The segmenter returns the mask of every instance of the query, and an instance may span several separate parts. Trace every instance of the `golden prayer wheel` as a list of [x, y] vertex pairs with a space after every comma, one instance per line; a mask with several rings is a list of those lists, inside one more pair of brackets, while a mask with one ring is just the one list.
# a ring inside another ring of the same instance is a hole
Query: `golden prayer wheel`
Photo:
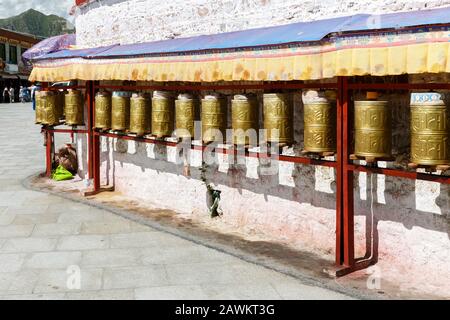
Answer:
[[308, 91], [303, 94], [304, 114], [304, 150], [311, 152], [336, 152], [336, 107], [335, 100], [332, 96], [334, 92], [326, 92]]
[[82, 93], [78, 90], [69, 90], [69, 92], [65, 94], [64, 101], [64, 107], [65, 121], [66, 125], [84, 125], [84, 106]]
[[196, 102], [191, 95], [187, 94], [180, 94], [175, 102], [175, 108], [176, 136], [179, 138], [194, 138], [194, 124], [196, 112]]
[[171, 96], [168, 92], [155, 91], [152, 100], [152, 119], [151, 124], [152, 134], [159, 137], [171, 136], [174, 129], [174, 105], [173, 100]]
[[449, 142], [449, 120], [450, 115], [441, 94], [433, 92], [425, 93], [412, 93], [411, 98], [411, 161], [416, 164], [425, 165], [441, 165], [450, 163]]
[[141, 93], [142, 94], [133, 94], [130, 100], [130, 127], [129, 131], [136, 134], [138, 136], [142, 136], [150, 131], [150, 122], [151, 110], [150, 101], [146, 95]]
[[263, 98], [264, 100], [263, 106], [264, 120], [264, 129], [267, 131], [266, 136], [267, 142], [289, 144], [293, 144], [293, 136], [294, 132], [293, 127], [293, 104], [287, 94], [264, 94]]
[[42, 110], [42, 104], [41, 91], [35, 91], [35, 123], [37, 124], [41, 124], [42, 122], [43, 115]]
[[227, 124], [226, 109], [226, 100], [216, 95], [208, 95], [203, 99], [201, 101], [201, 111], [202, 133], [202, 141], [205, 143], [216, 141], [223, 142], [225, 135], [226, 128]]
[[257, 131], [259, 127], [258, 122], [258, 103], [256, 97], [248, 97], [244, 95], [235, 95], [231, 103], [232, 120], [233, 138], [233, 143], [237, 145], [250, 145], [250, 143], [257, 143], [257, 141], [251, 141], [250, 136], [253, 133], [250, 131], [254, 130], [256, 139], [258, 133]]
[[95, 115], [94, 128], [100, 129], [107, 130], [111, 128], [111, 112], [112, 108], [111, 103], [111, 96], [109, 92], [101, 91], [96, 94], [95, 99]]
[[117, 131], [124, 131], [128, 130], [129, 126], [130, 114], [130, 92], [116, 91], [112, 95], [112, 108], [111, 125], [111, 129]]
[[[355, 114], [354, 118], [355, 124], [355, 155], [361, 157], [386, 158], [391, 156], [392, 137], [391, 136], [391, 110], [389, 109], [387, 101], [373, 100], [364, 100], [362, 101], [355, 101]], [[376, 93], [372, 93], [368, 92], [367, 97], [376, 99]]]
[[54, 92], [48, 91], [42, 91], [40, 95], [41, 97], [41, 104], [40, 104], [42, 120], [41, 123], [45, 125], [55, 125], [59, 124], [59, 113], [57, 107], [57, 96]]

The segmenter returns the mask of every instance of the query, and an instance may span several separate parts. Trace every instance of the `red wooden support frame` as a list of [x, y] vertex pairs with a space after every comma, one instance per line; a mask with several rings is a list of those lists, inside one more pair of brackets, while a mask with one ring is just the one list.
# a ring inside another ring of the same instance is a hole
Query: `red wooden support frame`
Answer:
[[341, 230], [343, 233], [341, 236], [343, 248], [343, 265], [347, 267], [353, 267], [355, 263], [354, 254], [354, 197], [353, 192], [354, 178], [353, 171], [348, 170], [352, 143], [352, 134], [353, 126], [349, 103], [348, 78], [344, 77], [342, 81], [342, 153], [341, 163], [342, 169], [342, 226]]
[[[450, 177], [404, 170], [370, 167], [353, 164], [349, 157], [351, 152], [352, 142], [353, 123], [350, 94], [354, 90], [403, 90], [426, 89], [450, 89], [450, 83], [431, 83], [421, 84], [399, 83], [377, 83], [373, 84], [363, 83], [349, 83], [348, 77], [339, 77], [337, 83], [316, 84], [293, 82], [271, 82], [260, 84], [233, 84], [217, 85], [213, 84], [199, 85], [195, 84], [189, 85], [142, 86], [130, 85], [113, 86], [101, 85], [87, 80], [85, 89], [88, 118], [87, 130], [43, 128], [47, 140], [46, 155], [46, 174], [50, 177], [51, 171], [54, 137], [54, 133], [86, 133], [88, 140], [88, 177], [94, 180], [94, 191], [89, 194], [96, 194], [101, 190], [100, 171], [100, 142], [101, 136], [169, 146], [176, 146], [176, 142], [171, 142], [106, 132], [97, 132], [93, 129], [95, 118], [95, 93], [97, 89], [124, 90], [155, 90], [160, 89], [178, 91], [233, 90], [258, 89], [264, 90], [281, 89], [303, 89], [308, 88], [337, 89], [337, 146], [336, 161], [317, 160], [306, 157], [280, 155], [279, 160], [296, 163], [332, 167], [336, 169], [336, 265], [345, 267], [336, 274], [342, 275], [368, 266], [372, 262], [355, 259], [354, 244], [354, 172], [363, 172], [383, 174], [391, 176], [431, 181], [450, 184]], [[246, 151], [245, 157], [265, 158], [266, 154]], [[223, 153], [233, 153], [238, 151], [231, 149], [216, 148], [216, 152]], [[191, 148], [195, 150], [204, 150], [205, 146], [192, 145]], [[53, 90], [45, 85], [43, 90]]]
[[335, 262], [337, 266], [342, 265], [344, 261], [343, 256], [343, 252], [342, 229], [343, 217], [342, 188], [343, 182], [342, 153], [342, 148], [343, 114], [342, 109], [343, 97], [342, 84], [344, 80], [341, 76], [338, 79], [338, 88], [336, 106], [337, 110], [336, 111], [337, 122], [336, 131], [336, 146], [337, 150], [336, 157], [336, 217], [335, 221], [336, 227], [336, 233], [335, 237], [336, 242], [335, 251]]
[[88, 147], [88, 175], [89, 179], [94, 179], [94, 172], [93, 174], [94, 169], [93, 138], [93, 102], [94, 96], [93, 98], [94, 92], [93, 81], [87, 81], [86, 84], [85, 96], [85, 100], [87, 105], [87, 127], [88, 135], [87, 133]]
[[46, 175], [47, 177], [51, 177], [52, 171], [53, 155], [54, 143], [54, 135], [52, 131], [45, 129], [44, 128], [44, 133], [46, 136]]
[[[351, 151], [352, 145], [353, 120], [350, 99], [350, 93], [354, 90], [404, 90], [406, 91], [423, 89], [432, 90], [441, 89], [446, 90], [450, 90], [450, 83], [349, 83], [347, 78], [342, 78], [339, 83], [338, 108], [338, 138], [340, 130], [342, 147], [339, 147], [339, 137], [338, 139], [338, 167], [342, 167], [341, 175], [343, 176], [339, 179], [339, 169], [337, 179], [337, 193], [336, 248], [336, 263], [345, 267], [337, 272], [338, 276], [345, 275], [354, 271], [366, 268], [373, 263], [370, 259], [355, 259], [354, 250], [354, 172], [364, 172], [372, 174], [382, 174], [390, 176], [411, 179], [415, 179], [450, 184], [450, 176], [443, 176], [435, 174], [397, 169], [372, 167], [354, 164], [349, 157]], [[339, 200], [339, 190], [340, 186], [342, 189], [341, 199]], [[342, 128], [340, 128], [339, 119], [341, 113]], [[338, 206], [339, 201], [343, 204]], [[341, 210], [341, 217], [338, 211]], [[341, 155], [339, 155], [339, 150], [341, 150]], [[343, 232], [339, 235], [338, 231]]]
[[100, 168], [101, 164], [100, 159], [100, 136], [94, 131], [95, 117], [95, 96], [96, 90], [95, 83], [92, 83], [92, 97], [91, 104], [92, 122], [90, 128], [93, 134], [92, 140], [93, 138], [93, 151], [92, 149], [93, 157], [93, 173], [94, 193], [100, 192]]

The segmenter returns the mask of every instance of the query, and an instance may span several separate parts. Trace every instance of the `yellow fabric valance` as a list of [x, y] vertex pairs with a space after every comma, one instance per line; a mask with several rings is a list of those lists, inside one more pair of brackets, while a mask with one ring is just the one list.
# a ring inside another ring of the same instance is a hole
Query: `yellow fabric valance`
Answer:
[[30, 81], [60, 81], [76, 79], [87, 80], [172, 81], [204, 82], [221, 81], [235, 81], [248, 80], [252, 81], [303, 80], [314, 80], [339, 76], [356, 76], [367, 75], [380, 76], [406, 74], [450, 72], [449, 45], [449, 31], [443, 30], [399, 33], [387, 33], [380, 35], [361, 35], [331, 38], [318, 44], [260, 50], [237, 51], [186, 55], [128, 58], [91, 59], [77, 58], [58, 60], [44, 60], [36, 62], [30, 77]]

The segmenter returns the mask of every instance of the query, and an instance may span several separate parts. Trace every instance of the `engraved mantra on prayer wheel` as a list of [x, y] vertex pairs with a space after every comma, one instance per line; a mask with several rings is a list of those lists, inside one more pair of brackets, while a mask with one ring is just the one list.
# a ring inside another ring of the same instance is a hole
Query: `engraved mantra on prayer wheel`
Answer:
[[[256, 144], [257, 142], [258, 119], [258, 105], [256, 97], [248, 97], [236, 95], [231, 102], [232, 119], [233, 139], [233, 143], [237, 145], [249, 145], [252, 143]], [[255, 134], [254, 138], [253, 136], [254, 141], [251, 141], [249, 134]]]
[[413, 93], [411, 101], [411, 162], [422, 165], [441, 165], [450, 163], [449, 143], [449, 112], [444, 102], [440, 98], [440, 93]]
[[37, 124], [41, 124], [43, 120], [42, 104], [41, 91], [36, 91], [35, 94], [35, 123]]
[[222, 98], [218, 98], [216, 99], [202, 99], [201, 104], [201, 111], [202, 133], [202, 141], [206, 143], [217, 141], [223, 142], [225, 135], [226, 128], [227, 124], [226, 111], [226, 100]]
[[40, 93], [41, 99], [41, 111], [42, 119], [41, 123], [45, 125], [54, 125], [59, 124], [60, 115], [58, 111], [57, 104], [57, 95], [53, 92], [48, 91], [44, 91]]
[[196, 110], [196, 101], [191, 98], [189, 99], [177, 99], [175, 102], [175, 108], [176, 130], [176, 136], [179, 138], [194, 138], [194, 125]]
[[313, 152], [336, 152], [336, 110], [335, 105], [328, 102], [312, 102], [304, 104], [304, 147], [306, 151]]
[[111, 103], [111, 95], [107, 92], [97, 92], [95, 99], [95, 119], [94, 128], [106, 130], [111, 128], [111, 114], [112, 110]]
[[142, 136], [150, 131], [150, 116], [151, 110], [150, 101], [146, 95], [142, 94], [136, 95], [134, 93], [130, 100], [130, 127], [129, 131], [136, 134], [138, 136]]
[[112, 99], [112, 117], [111, 124], [112, 130], [120, 131], [124, 131], [128, 130], [129, 126], [130, 102], [130, 94], [127, 92], [113, 92]]
[[151, 124], [152, 134], [158, 137], [162, 137], [171, 136], [174, 129], [174, 106], [173, 99], [164, 97], [152, 97], [152, 119]]
[[267, 131], [266, 136], [268, 142], [275, 142], [289, 144], [293, 144], [293, 105], [287, 95], [283, 94], [264, 94], [264, 103], [263, 107], [264, 117], [264, 127]]
[[366, 101], [355, 101], [355, 155], [362, 157], [387, 158], [391, 156], [391, 148], [392, 144], [391, 131], [391, 111], [388, 107], [387, 101], [368, 100]]
[[77, 90], [72, 90], [65, 94], [64, 104], [65, 122], [68, 125], [84, 125], [84, 108], [83, 97], [81, 92]]

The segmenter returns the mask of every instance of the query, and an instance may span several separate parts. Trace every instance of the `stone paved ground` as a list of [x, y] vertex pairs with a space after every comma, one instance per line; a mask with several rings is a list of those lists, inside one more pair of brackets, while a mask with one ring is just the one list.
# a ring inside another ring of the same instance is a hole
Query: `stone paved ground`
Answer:
[[[125, 219], [110, 212], [43, 193], [26, 190], [21, 185], [21, 181], [28, 176], [44, 169], [44, 149], [38, 127], [32, 123], [34, 115], [29, 104], [0, 104], [0, 299], [317, 299], [345, 299], [349, 297], [322, 288], [305, 285], [296, 279], [241, 260], [237, 258]], [[79, 269], [81, 273], [80, 289], [74, 289], [71, 275]]]

